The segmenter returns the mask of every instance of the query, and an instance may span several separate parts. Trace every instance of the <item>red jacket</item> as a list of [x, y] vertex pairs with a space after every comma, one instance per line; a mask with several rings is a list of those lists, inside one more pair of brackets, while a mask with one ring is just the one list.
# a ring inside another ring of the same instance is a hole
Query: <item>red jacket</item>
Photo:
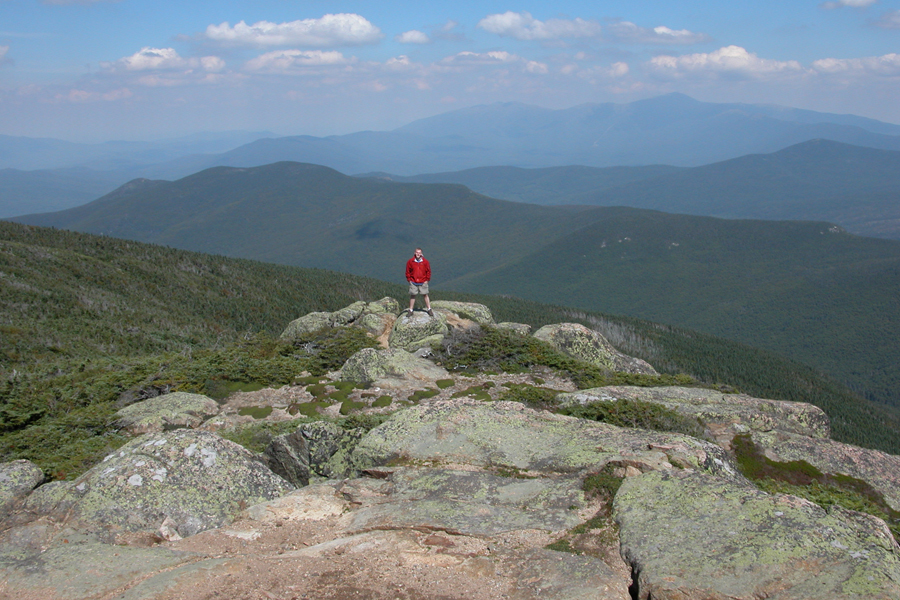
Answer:
[[424, 258], [418, 263], [413, 256], [413, 258], [409, 259], [406, 265], [406, 277], [407, 281], [419, 284], [430, 281], [431, 277], [431, 270], [429, 261]]

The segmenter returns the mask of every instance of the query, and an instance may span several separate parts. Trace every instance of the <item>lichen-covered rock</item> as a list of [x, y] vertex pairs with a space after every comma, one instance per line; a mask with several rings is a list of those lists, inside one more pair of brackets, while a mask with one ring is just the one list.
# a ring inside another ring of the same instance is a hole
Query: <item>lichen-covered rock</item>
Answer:
[[319, 421], [301, 425], [299, 431], [306, 441], [310, 474], [322, 477], [347, 477], [356, 472], [356, 466], [352, 461], [352, 452], [365, 432], [362, 428], [345, 429], [333, 423]]
[[390, 314], [396, 316], [400, 309], [398, 301], [390, 297], [385, 297], [381, 299], [367, 304], [363, 312], [364, 315], [369, 314]]
[[134, 434], [140, 434], [180, 428], [195, 428], [208, 418], [217, 415], [220, 408], [215, 401], [204, 395], [182, 392], [173, 392], [136, 403], [121, 409], [116, 413], [117, 420], [116, 424]]
[[378, 312], [374, 313], [365, 314], [354, 323], [354, 326], [359, 327], [375, 338], [381, 348], [389, 348], [389, 337], [397, 318], [396, 314], [388, 312]]
[[346, 430], [333, 423], [325, 422], [312, 422], [300, 426], [293, 432], [275, 437], [265, 451], [269, 466], [273, 471], [296, 487], [308, 486], [311, 477], [344, 477], [355, 474], [356, 470], [350, 460], [351, 454], [365, 430], [358, 428]]
[[481, 325], [494, 325], [494, 320], [493, 315], [488, 307], [484, 305], [476, 303], [452, 301], [435, 301], [431, 303], [433, 309], [451, 312], [462, 318], [473, 321]]
[[291, 433], [274, 437], [265, 450], [268, 464], [272, 471], [286, 480], [292, 485], [299, 488], [309, 484], [309, 450], [306, 440], [299, 429]]
[[836, 507], [829, 511], [794, 496], [766, 494], [748, 485], [737, 485], [698, 471], [651, 472], [625, 479], [614, 500], [614, 517], [619, 526], [621, 552], [636, 573], [635, 596], [641, 600], [677, 600], [700, 597], [706, 600], [754, 600], [760, 598], [788, 600], [829, 599], [895, 599], [900, 597], [900, 564], [897, 546], [882, 520]]
[[582, 520], [577, 510], [586, 506], [580, 477], [540, 477], [520, 479], [471, 470], [395, 468], [379, 472], [382, 477], [386, 476], [391, 484], [390, 502], [377, 502], [353, 512], [348, 529], [349, 533], [381, 529], [418, 528], [459, 532], [463, 534], [488, 536], [507, 531], [537, 529], [560, 531], [577, 526]]
[[542, 327], [534, 333], [534, 337], [547, 342], [568, 355], [590, 363], [607, 370], [654, 375], [658, 374], [654, 368], [643, 360], [625, 355], [617, 350], [599, 333], [580, 324], [574, 323], [561, 323]]
[[532, 327], [528, 324], [519, 323], [511, 322], [501, 322], [495, 326], [499, 329], [505, 329], [513, 331], [521, 335], [526, 336], [531, 334]]
[[261, 463], [248, 450], [211, 432], [181, 429], [171, 432], [149, 434], [135, 439], [105, 458], [102, 462], [74, 481], [70, 493], [74, 497], [71, 512], [76, 519], [91, 524], [133, 531], [158, 529], [167, 518], [181, 536], [193, 535], [201, 531], [226, 524], [246, 506], [274, 498], [293, 488], [288, 483]]
[[[158, 593], [143, 594], [131, 587], [157, 571], [171, 577], [178, 573], [178, 565], [189, 565], [199, 558], [192, 553], [176, 551], [160, 546], [147, 548], [103, 543], [97, 536], [79, 533], [69, 530], [65, 536], [59, 536], [50, 547], [18, 548], [7, 542], [0, 545], [0, 598], [32, 600], [82, 600], [104, 598], [127, 598], [131, 600], [148, 600], [158, 597]], [[130, 588], [126, 594], [122, 594], [123, 588]]]
[[900, 456], [892, 455], [876, 450], [862, 448], [831, 440], [818, 439], [782, 431], [774, 432], [754, 432], [750, 438], [769, 460], [780, 462], [805, 461], [826, 475], [845, 475], [865, 482], [876, 492], [880, 494], [891, 509], [900, 512]]
[[[367, 319], [365, 325], [360, 322], [367, 316], [386, 315], [396, 315], [399, 310], [399, 303], [389, 296], [373, 302], [357, 301], [348, 306], [333, 312], [314, 312], [303, 316], [291, 322], [280, 336], [285, 341], [303, 340], [312, 334], [324, 328], [360, 325], [368, 330], [376, 325], [377, 319]], [[369, 331], [377, 337], [381, 334]]]
[[280, 339], [288, 341], [301, 340], [318, 331], [324, 328], [332, 326], [332, 312], [313, 312], [292, 321], [282, 333]]
[[439, 342], [448, 332], [447, 318], [439, 312], [435, 312], [433, 318], [425, 312], [417, 311], [410, 316], [405, 314], [396, 320], [388, 339], [390, 348], [404, 350], [411, 352], [423, 347], [429, 347], [434, 343]]
[[367, 303], [363, 301], [358, 301], [350, 305], [332, 313], [331, 320], [333, 326], [340, 326], [349, 324], [358, 319], [363, 313], [366, 307]]
[[489, 465], [515, 469], [569, 473], [589, 469], [600, 469], [607, 464], [633, 467], [641, 471], [678, 468], [701, 469], [738, 481], [742, 481], [722, 449], [714, 444], [683, 435], [621, 428], [606, 424], [534, 410], [515, 402], [499, 402], [485, 403], [463, 398], [424, 404], [397, 412], [387, 421], [366, 434], [354, 451], [354, 462], [362, 468], [384, 465], [399, 458], [417, 461], [440, 461], [484, 467]]
[[340, 371], [340, 380], [369, 383], [381, 388], [389, 388], [408, 387], [413, 384], [433, 384], [436, 380], [449, 378], [449, 373], [444, 369], [423, 358], [417, 357], [410, 353], [400, 349], [377, 350], [372, 348], [365, 348], [350, 357]]
[[36, 487], [43, 481], [44, 477], [40, 468], [30, 461], [21, 459], [0, 464], [0, 519], [6, 518], [15, 507]]
[[827, 415], [819, 408], [812, 404], [754, 398], [744, 394], [725, 394], [714, 390], [673, 386], [657, 387], [617, 386], [608, 386], [559, 394], [554, 401], [562, 405], [579, 404], [583, 405], [594, 402], [613, 402], [617, 400], [631, 400], [648, 402], [664, 406], [686, 416], [696, 418], [719, 443], [728, 450], [734, 436], [752, 431], [786, 431], [823, 439], [829, 436], [829, 421]]

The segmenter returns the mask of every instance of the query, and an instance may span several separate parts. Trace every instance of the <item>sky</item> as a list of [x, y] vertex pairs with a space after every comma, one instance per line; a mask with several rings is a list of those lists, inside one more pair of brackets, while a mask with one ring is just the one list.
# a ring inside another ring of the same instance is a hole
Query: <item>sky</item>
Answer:
[[554, 1], [511, 1], [273, 0], [0, 0], [0, 134], [89, 142], [175, 138], [195, 133], [237, 130], [322, 136], [365, 130], [389, 130], [423, 117], [480, 104], [515, 101], [554, 109], [599, 102], [625, 103], [677, 91], [703, 101], [761, 103], [864, 116], [900, 124], [900, 0], [769, 1], [731, 2], [705, 0]]

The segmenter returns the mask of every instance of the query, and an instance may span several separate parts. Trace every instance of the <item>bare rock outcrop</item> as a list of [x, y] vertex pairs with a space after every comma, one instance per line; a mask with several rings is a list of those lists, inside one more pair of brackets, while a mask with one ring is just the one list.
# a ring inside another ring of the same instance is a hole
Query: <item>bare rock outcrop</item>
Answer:
[[811, 404], [755, 398], [744, 394], [725, 394], [716, 390], [670, 386], [661, 387], [607, 386], [560, 394], [555, 400], [561, 405], [578, 404], [582, 405], [594, 402], [614, 402], [618, 400], [631, 400], [648, 402], [664, 406], [684, 415], [697, 419], [707, 429], [707, 433], [726, 449], [730, 449], [733, 436], [754, 431], [782, 431], [799, 434], [823, 440], [828, 438], [830, 429], [827, 415], [819, 408]]
[[219, 404], [205, 395], [182, 392], [174, 392], [145, 400], [122, 408], [116, 413], [117, 425], [136, 435], [180, 428], [196, 428], [206, 420], [219, 413]]
[[772, 495], [697, 471], [651, 472], [625, 480], [615, 498], [615, 518], [619, 526], [622, 554], [632, 566], [638, 600], [678, 600], [686, 598], [702, 598], [710, 600], [755, 600], [759, 598], [786, 600], [894, 599], [900, 597], [900, 550], [881, 519], [836, 507], [828, 512], [817, 505], [794, 496]]
[[654, 368], [643, 360], [623, 354], [616, 349], [598, 332], [578, 323], [562, 323], [543, 326], [534, 333], [534, 337], [549, 343], [566, 354], [592, 364], [609, 371], [615, 371], [653, 375], [658, 374]]
[[71, 518], [89, 525], [128, 531], [157, 531], [164, 524], [179, 536], [187, 536], [228, 523], [247, 505], [274, 498], [291, 489], [290, 485], [257, 460], [244, 448], [209, 431], [183, 430], [145, 435], [134, 439], [63, 489], [53, 512], [58, 518]]

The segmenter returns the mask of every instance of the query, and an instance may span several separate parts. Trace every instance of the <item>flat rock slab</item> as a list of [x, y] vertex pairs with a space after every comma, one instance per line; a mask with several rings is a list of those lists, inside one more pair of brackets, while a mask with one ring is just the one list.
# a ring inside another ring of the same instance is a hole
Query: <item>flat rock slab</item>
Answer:
[[102, 543], [96, 537], [72, 532], [58, 535], [49, 548], [17, 560], [0, 553], [0, 599], [19, 600], [74, 600], [100, 598], [123, 598], [117, 592], [156, 571], [165, 571], [190, 562], [197, 561], [199, 557], [192, 553], [175, 551], [162, 547], [140, 548]]
[[735, 600], [882, 599], [900, 599], [900, 564], [897, 546], [883, 522], [867, 515], [837, 508], [829, 512], [812, 503], [793, 496], [767, 494], [752, 487], [736, 485], [700, 472], [656, 472], [626, 479], [615, 497], [614, 516], [620, 527], [621, 552], [636, 573], [639, 600], [682, 600], [690, 597], [711, 600]]
[[526, 471], [572, 473], [588, 469], [600, 469], [610, 461], [644, 470], [671, 469], [675, 463], [683, 467], [707, 470], [725, 477], [740, 479], [723, 450], [716, 445], [684, 435], [630, 429], [534, 410], [514, 402], [484, 403], [467, 399], [447, 400], [414, 407], [395, 413], [390, 420], [369, 432], [358, 444], [353, 455], [354, 462], [362, 468], [385, 465], [396, 459], [457, 463], [478, 466], [502, 466]]
[[195, 428], [208, 418], [218, 414], [219, 406], [214, 400], [204, 395], [182, 392], [173, 392], [133, 404], [121, 409], [116, 413], [117, 425], [126, 429], [133, 434], [141, 434], [181, 428]]
[[776, 462], [805, 461], [823, 473], [833, 475], [844, 475], [864, 481], [883, 497], [886, 503], [895, 511], [900, 512], [900, 456], [892, 455], [876, 450], [867, 449], [831, 440], [812, 439], [808, 437], [781, 432], [774, 433], [753, 433], [752, 440], [768, 458]]
[[577, 510], [586, 507], [580, 477], [526, 478], [503, 477], [478, 471], [402, 468], [390, 473], [391, 490], [386, 500], [355, 510], [347, 528], [349, 532], [377, 529], [412, 528], [421, 527], [471, 535], [494, 535], [502, 532], [527, 529], [559, 531], [576, 526], [584, 520]]
[[630, 400], [643, 401], [661, 405], [687, 416], [696, 418], [705, 424], [720, 443], [729, 446], [734, 435], [755, 431], [785, 431], [822, 439], [828, 438], [830, 430], [828, 417], [821, 409], [811, 404], [755, 398], [744, 394], [725, 394], [713, 390], [675, 386], [655, 387], [620, 386], [607, 386], [560, 394], [556, 400], [561, 404], [587, 404], [593, 402], [612, 402], [618, 400]]
[[246, 506], [275, 498], [292, 489], [288, 483], [259, 462], [244, 448], [213, 433], [193, 430], [177, 430], [172, 432], [149, 434], [132, 440], [72, 483], [68, 490], [68, 499], [60, 502], [63, 517], [71, 516], [80, 521], [101, 526], [132, 531], [155, 531], [166, 521], [181, 536], [193, 535], [201, 531], [228, 523]]

